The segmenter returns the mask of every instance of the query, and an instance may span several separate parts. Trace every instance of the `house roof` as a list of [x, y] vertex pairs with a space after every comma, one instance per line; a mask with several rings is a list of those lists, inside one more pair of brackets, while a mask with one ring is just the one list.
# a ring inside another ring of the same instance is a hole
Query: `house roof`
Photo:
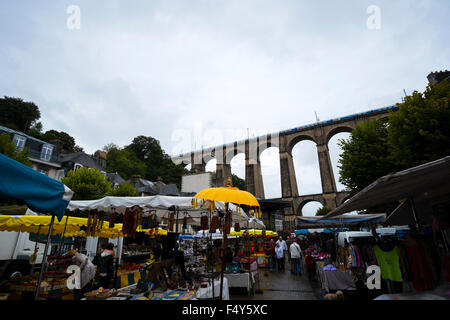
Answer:
[[106, 174], [108, 179], [111, 183], [117, 183], [119, 184], [125, 182], [125, 180], [117, 173], [108, 173]]
[[23, 136], [24, 136], [28, 139], [30, 139], [36, 141], [40, 143], [53, 145], [53, 144], [36, 138], [19, 131], [14, 130], [10, 128], [3, 126], [0, 125], [0, 131], [3, 131], [16, 134]]
[[168, 195], [179, 196], [180, 194], [180, 193], [176, 185], [174, 184], [170, 184], [168, 185], [163, 185], [162, 187], [161, 194], [164, 195]]
[[82, 165], [90, 168], [94, 168], [102, 171], [104, 169], [87, 154], [83, 152], [78, 152], [76, 153], [66, 154], [60, 156], [60, 163], [63, 164], [68, 162], [72, 162], [81, 164]]

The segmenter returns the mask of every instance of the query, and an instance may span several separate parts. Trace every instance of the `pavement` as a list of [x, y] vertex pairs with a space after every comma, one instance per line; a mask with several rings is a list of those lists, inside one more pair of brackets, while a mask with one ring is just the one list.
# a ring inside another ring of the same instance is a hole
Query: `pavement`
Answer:
[[258, 284], [255, 285], [255, 294], [248, 296], [245, 289], [235, 288], [230, 288], [230, 299], [233, 300], [323, 300], [323, 292], [320, 288], [319, 283], [314, 281], [309, 281], [307, 274], [302, 274], [301, 276], [297, 276], [290, 273], [290, 264], [286, 261], [285, 270], [279, 272], [275, 271], [271, 272], [267, 269], [259, 269], [260, 279], [260, 288], [263, 292], [257, 294]]

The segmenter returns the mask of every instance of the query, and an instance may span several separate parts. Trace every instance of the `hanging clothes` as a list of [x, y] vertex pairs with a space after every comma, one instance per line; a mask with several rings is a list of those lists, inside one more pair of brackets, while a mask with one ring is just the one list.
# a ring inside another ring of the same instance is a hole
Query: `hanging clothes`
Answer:
[[405, 248], [406, 248], [411, 271], [413, 283], [413, 287], [418, 291], [424, 291], [432, 289], [432, 280], [431, 273], [426, 263], [426, 258], [420, 243], [408, 235], [405, 242]]
[[393, 250], [389, 251], [383, 251], [378, 245], [374, 245], [374, 249], [377, 260], [381, 270], [381, 274], [384, 279], [395, 281], [403, 281], [400, 269], [399, 256], [399, 250], [396, 245]]
[[200, 229], [203, 230], [208, 230], [208, 217], [206, 215], [202, 215], [200, 221], [201, 225]]
[[115, 220], [116, 216], [115, 212], [114, 212], [110, 214], [109, 221], [109, 228], [114, 228], [115, 224]]

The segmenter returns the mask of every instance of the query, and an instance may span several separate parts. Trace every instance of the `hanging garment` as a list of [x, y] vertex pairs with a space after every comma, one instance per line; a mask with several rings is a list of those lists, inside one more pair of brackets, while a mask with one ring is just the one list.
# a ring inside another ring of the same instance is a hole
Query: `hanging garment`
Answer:
[[186, 215], [183, 219], [183, 223], [182, 228], [183, 230], [187, 229], [187, 218]]
[[114, 228], [115, 224], [115, 214], [114, 212], [110, 214], [109, 221], [109, 228]]
[[218, 216], [213, 216], [211, 220], [211, 225], [210, 232], [213, 233], [220, 227], [220, 223], [219, 218]]
[[149, 226], [147, 227], [152, 228], [157, 228], [158, 226], [157, 215], [155, 211], [154, 211], [152, 212], [151, 212], [148, 218], [149, 218]]
[[397, 246], [392, 250], [387, 252], [382, 250], [377, 244], [374, 247], [376, 257], [379, 264], [381, 270], [381, 274], [384, 279], [396, 281], [403, 281], [400, 269], [399, 258], [399, 250]]
[[240, 224], [237, 222], [236, 221], [234, 228], [234, 229], [236, 232], [240, 232]]
[[142, 229], [149, 229], [150, 227], [150, 217], [143, 217], [142, 220]]
[[203, 217], [202, 215], [200, 221], [201, 225], [200, 229], [203, 230], [208, 230], [208, 218], [205, 214]]
[[407, 251], [408, 261], [410, 266], [410, 270], [412, 275], [412, 279], [414, 288], [418, 291], [424, 291], [432, 289], [432, 280], [431, 273], [426, 263], [426, 258], [422, 248], [419, 242], [408, 236], [405, 242], [405, 247]]

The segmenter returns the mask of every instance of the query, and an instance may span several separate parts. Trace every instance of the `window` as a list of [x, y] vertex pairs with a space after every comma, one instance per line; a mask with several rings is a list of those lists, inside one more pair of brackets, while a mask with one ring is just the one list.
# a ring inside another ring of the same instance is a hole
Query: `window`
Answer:
[[16, 134], [13, 140], [16, 147], [19, 151], [22, 151], [24, 149], [26, 138], [22, 136]]
[[39, 157], [43, 160], [49, 161], [51, 157], [53, 149], [53, 146], [46, 144], [44, 144], [41, 151], [41, 156]]

